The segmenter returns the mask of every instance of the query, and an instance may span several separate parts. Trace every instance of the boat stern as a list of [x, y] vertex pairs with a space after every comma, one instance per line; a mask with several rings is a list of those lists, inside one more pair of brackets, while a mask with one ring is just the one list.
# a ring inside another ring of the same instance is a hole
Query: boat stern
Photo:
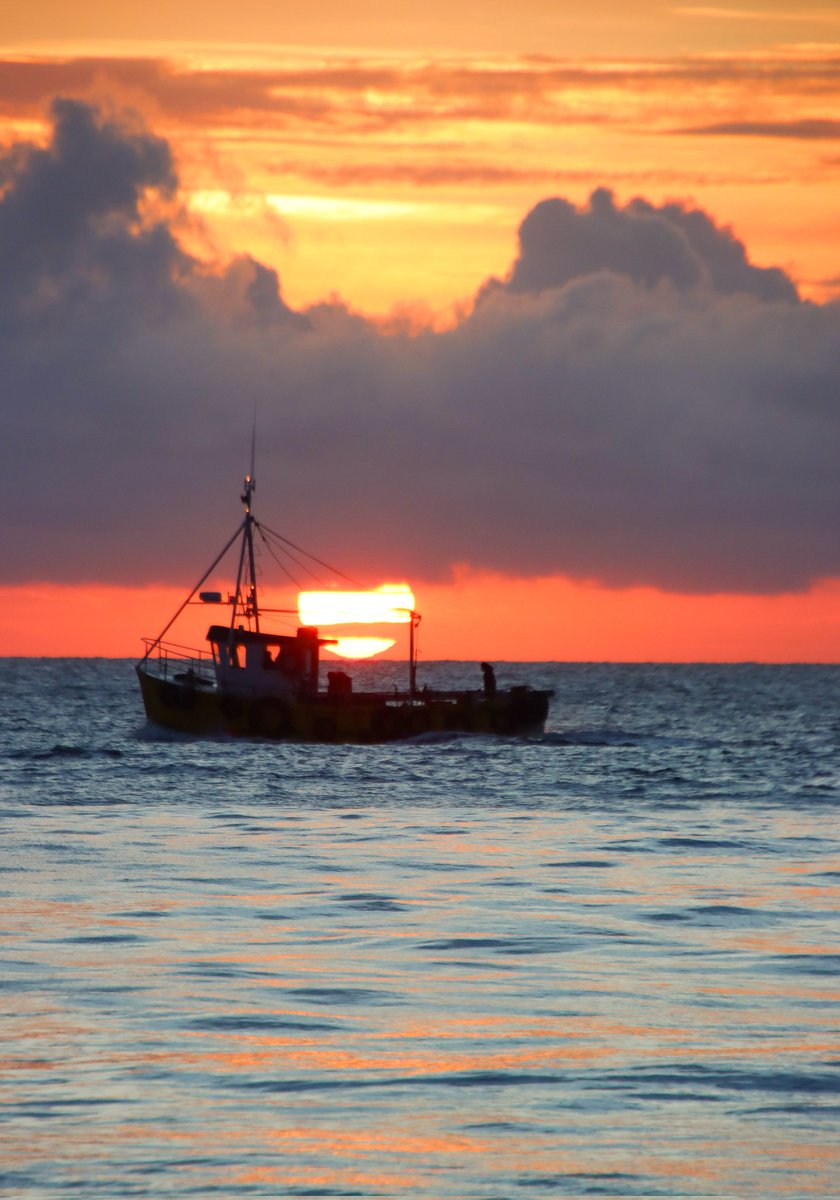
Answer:
[[160, 726], [191, 734], [202, 734], [219, 732], [221, 728], [217, 691], [215, 682], [206, 679], [191, 668], [168, 677], [153, 673], [144, 662], [135, 667], [140, 686], [144, 709], [148, 720]]

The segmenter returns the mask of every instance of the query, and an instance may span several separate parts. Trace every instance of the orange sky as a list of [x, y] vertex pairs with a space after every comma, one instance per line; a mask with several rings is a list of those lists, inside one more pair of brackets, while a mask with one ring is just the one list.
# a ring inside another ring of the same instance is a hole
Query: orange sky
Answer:
[[[691, 200], [746, 240], [752, 262], [784, 267], [803, 295], [823, 304], [840, 293], [840, 10], [834, 5], [793, 6], [785, 0], [730, 6], [635, 4], [612, 0], [591, 4], [496, 0], [478, 6], [326, 0], [314, 6], [279, 6], [269, 1], [135, 4], [49, 1], [4, 14], [0, 98], [0, 139], [46, 138], [46, 103], [58, 92], [134, 108], [174, 147], [180, 178], [184, 244], [211, 260], [246, 252], [277, 269], [287, 304], [298, 309], [337, 294], [352, 308], [391, 327], [450, 325], [489, 275], [503, 276], [515, 253], [517, 226], [537, 200], [559, 194], [581, 204], [596, 185], [611, 187], [622, 203], [639, 193], [657, 204], [673, 198]], [[645, 588], [611, 590], [565, 577], [522, 579], [464, 569], [450, 586], [412, 579], [424, 619], [420, 644], [428, 658], [840, 661], [837, 581], [787, 594], [683, 596]], [[136, 654], [141, 634], [155, 634], [183, 595], [179, 588], [119, 589], [45, 584], [37, 579], [0, 589], [0, 654]], [[186, 584], [211, 550], [197, 532], [198, 560], [184, 565]]]
[[[699, 661], [840, 662], [840, 580], [820, 585], [806, 593], [775, 596], [680, 596], [642, 588], [610, 590], [562, 579], [516, 580], [462, 572], [453, 586], [427, 585], [416, 597], [423, 616], [418, 638], [421, 659], [536, 661]], [[3, 589], [0, 616], [0, 655], [141, 657], [141, 636], [156, 637], [185, 596], [177, 588], [72, 588], [42, 585]], [[182, 644], [201, 647], [215, 610], [195, 606], [168, 638]], [[395, 626], [396, 648], [384, 657], [407, 658], [407, 634]]]
[[218, 253], [248, 252], [279, 269], [287, 302], [300, 307], [335, 292], [367, 313], [416, 306], [443, 315], [510, 263], [518, 222], [535, 201], [558, 192], [579, 203], [595, 185], [609, 186], [623, 201], [640, 192], [654, 201], [687, 197], [747, 238], [753, 261], [785, 267], [805, 293], [821, 299], [837, 291], [840, 277], [840, 90], [837, 86], [840, 10], [831, 5], [793, 8], [784, 0], [732, 6], [633, 4], [610, 0], [584, 6], [536, 0], [513, 6], [503, 0], [471, 6], [323, 2], [315, 6], [188, 4], [54, 3], [15, 7], [4, 18], [7, 67], [0, 116], [7, 128], [32, 135], [42, 129], [45, 100], [56, 91], [134, 105], [177, 150], [183, 199], [206, 223], [207, 238]]

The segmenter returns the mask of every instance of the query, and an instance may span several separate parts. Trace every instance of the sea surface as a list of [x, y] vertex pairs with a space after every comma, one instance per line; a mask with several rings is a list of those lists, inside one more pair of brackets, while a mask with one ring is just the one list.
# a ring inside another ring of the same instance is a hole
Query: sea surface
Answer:
[[[0, 660], [0, 1195], [35, 1200], [140, 1197], [391, 1197], [409, 1200], [538, 1200], [543, 1197], [834, 1198], [840, 1191], [840, 667], [498, 664], [498, 683], [529, 682], [557, 692], [543, 738], [457, 737], [374, 747], [327, 747], [171, 737], [145, 724], [133, 670], [127, 660]], [[422, 666], [420, 684], [481, 686], [476, 663]], [[353, 674], [390, 685], [398, 668], [382, 663]]]

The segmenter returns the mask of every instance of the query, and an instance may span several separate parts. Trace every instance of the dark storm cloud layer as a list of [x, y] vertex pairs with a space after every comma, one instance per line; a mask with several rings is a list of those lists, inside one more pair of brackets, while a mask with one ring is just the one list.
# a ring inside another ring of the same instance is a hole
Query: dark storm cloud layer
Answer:
[[623, 208], [601, 189], [582, 210], [556, 198], [538, 205], [522, 222], [520, 251], [507, 279], [486, 284], [471, 314], [449, 332], [387, 336], [337, 303], [295, 314], [283, 303], [274, 271], [245, 257], [219, 270], [188, 256], [177, 240], [175, 172], [166, 143], [134, 124], [110, 120], [78, 101], [56, 102], [53, 135], [47, 148], [14, 146], [0, 162], [0, 378], [4, 418], [1, 460], [4, 580], [191, 581], [235, 522], [255, 402], [259, 412], [258, 504], [266, 522], [360, 577], [441, 577], [457, 562], [526, 575], [562, 573], [616, 584], [645, 583], [680, 590], [777, 590], [803, 587], [813, 578], [840, 573], [837, 519], [840, 508], [840, 308], [800, 303], [785, 274], [752, 267], [740, 242], [700, 211], [636, 200]]

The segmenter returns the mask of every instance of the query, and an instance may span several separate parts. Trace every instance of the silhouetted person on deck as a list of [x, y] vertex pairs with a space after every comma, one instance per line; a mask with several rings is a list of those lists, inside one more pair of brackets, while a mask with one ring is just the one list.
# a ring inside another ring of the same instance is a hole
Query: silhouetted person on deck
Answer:
[[494, 669], [492, 665], [486, 662], [480, 664], [483, 675], [484, 693], [488, 696], [494, 696], [496, 693], [496, 681]]

